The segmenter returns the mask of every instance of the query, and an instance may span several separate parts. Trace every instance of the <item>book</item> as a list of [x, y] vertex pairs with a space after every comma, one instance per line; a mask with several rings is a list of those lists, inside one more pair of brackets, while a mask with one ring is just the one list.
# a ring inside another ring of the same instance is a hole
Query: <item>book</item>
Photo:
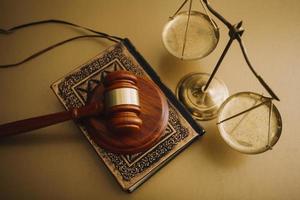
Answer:
[[121, 155], [106, 151], [97, 145], [90, 136], [86, 128], [81, 122], [76, 122], [77, 125], [93, 147], [100, 158], [114, 176], [120, 185], [125, 191], [132, 192], [170, 160], [199, 136], [203, 135], [205, 131], [198, 123], [196, 123], [188, 112], [176, 98], [170, 89], [164, 85], [160, 78], [128, 39], [124, 39], [108, 48], [95, 57], [86, 62], [52, 84], [51, 87], [58, 98], [67, 110], [76, 107], [80, 107], [86, 104], [88, 95], [103, 79], [109, 73], [116, 70], [128, 70], [138, 76], [144, 76], [151, 79], [161, 90], [167, 98], [169, 109], [169, 117], [167, 127], [160, 139], [153, 147], [144, 152], [131, 155]]

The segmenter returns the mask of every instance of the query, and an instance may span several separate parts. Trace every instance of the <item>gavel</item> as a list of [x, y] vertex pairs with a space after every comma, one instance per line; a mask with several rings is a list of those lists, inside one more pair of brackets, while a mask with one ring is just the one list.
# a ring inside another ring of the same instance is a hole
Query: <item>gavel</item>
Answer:
[[62, 122], [69, 120], [77, 120], [89, 117], [104, 115], [107, 122], [108, 129], [117, 134], [121, 134], [125, 132], [134, 133], [138, 133], [140, 130], [143, 122], [139, 116], [141, 112], [141, 108], [139, 100], [139, 89], [137, 85], [137, 77], [130, 72], [121, 70], [109, 73], [106, 77], [103, 84], [104, 86], [104, 102], [93, 102], [81, 107], [62, 112], [36, 117], [0, 125], [0, 137], [18, 134], [41, 128]]

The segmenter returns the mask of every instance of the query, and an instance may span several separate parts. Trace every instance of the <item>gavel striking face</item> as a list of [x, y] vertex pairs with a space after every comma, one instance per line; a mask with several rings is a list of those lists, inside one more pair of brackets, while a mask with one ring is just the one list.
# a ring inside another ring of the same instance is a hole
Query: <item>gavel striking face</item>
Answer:
[[72, 119], [78, 119], [96, 115], [105, 114], [108, 120], [106, 124], [111, 131], [117, 133], [125, 132], [138, 133], [142, 125], [142, 121], [139, 117], [141, 110], [139, 102], [139, 93], [137, 85], [137, 78], [129, 72], [125, 71], [115, 71], [108, 74], [104, 82], [105, 89], [104, 92], [104, 102], [94, 102], [82, 107], [72, 109], [68, 111], [32, 118], [0, 125], [0, 137], [17, 134], [48, 126]]
[[104, 97], [105, 112], [108, 122], [107, 124], [109, 129], [116, 133], [128, 132], [133, 133], [138, 133], [140, 130], [142, 125], [142, 121], [139, 117], [141, 111], [139, 99], [139, 93], [137, 85], [137, 78], [129, 72], [123, 71], [117, 71], [107, 75], [104, 82], [105, 90]]

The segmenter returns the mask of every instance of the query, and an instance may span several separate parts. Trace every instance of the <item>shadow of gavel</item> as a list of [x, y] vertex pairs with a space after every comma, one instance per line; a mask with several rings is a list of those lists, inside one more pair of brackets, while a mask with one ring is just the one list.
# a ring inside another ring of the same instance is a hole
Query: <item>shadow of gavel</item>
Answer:
[[139, 91], [137, 85], [137, 78], [131, 73], [127, 71], [115, 71], [107, 75], [104, 81], [104, 102], [92, 102], [80, 108], [74, 108], [68, 111], [60, 112], [13, 122], [0, 125], [0, 137], [14, 135], [30, 131], [66, 121], [69, 120], [77, 120], [90, 117], [104, 115], [107, 120], [108, 127], [112, 132], [117, 133], [127, 132], [132, 133], [138, 133], [140, 130], [142, 125], [142, 121], [139, 116], [141, 111], [139, 100]]

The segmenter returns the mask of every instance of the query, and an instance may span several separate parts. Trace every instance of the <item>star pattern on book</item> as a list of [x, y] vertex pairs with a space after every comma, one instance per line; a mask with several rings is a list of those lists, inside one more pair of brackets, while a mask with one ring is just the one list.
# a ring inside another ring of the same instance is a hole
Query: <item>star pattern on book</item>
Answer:
[[88, 99], [88, 95], [94, 90], [96, 86], [100, 84], [104, 80], [107, 75], [108, 74], [114, 71], [120, 70], [124, 70], [124, 69], [117, 60], [114, 60], [114, 61], [110, 63], [101, 71], [99, 71], [90, 77], [85, 81], [76, 86], [75, 89], [76, 93], [80, 96], [82, 100], [86, 103]]

